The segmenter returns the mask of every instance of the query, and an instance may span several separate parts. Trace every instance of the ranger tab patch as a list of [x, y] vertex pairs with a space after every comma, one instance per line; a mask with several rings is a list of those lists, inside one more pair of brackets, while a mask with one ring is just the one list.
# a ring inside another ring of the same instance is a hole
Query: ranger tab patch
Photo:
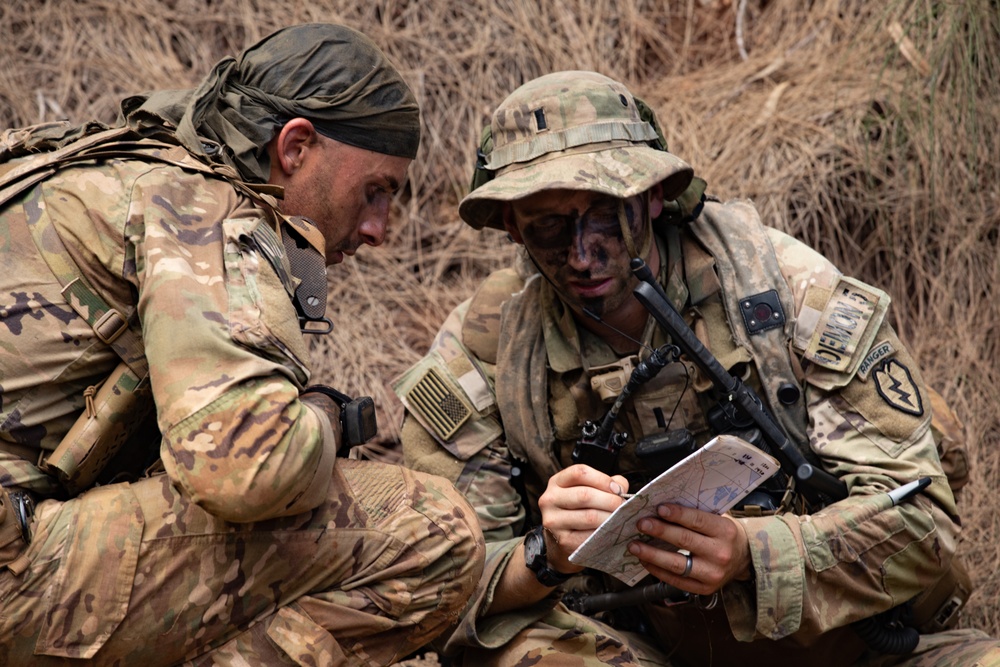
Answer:
[[894, 354], [896, 350], [888, 340], [884, 340], [875, 344], [858, 367], [857, 377], [863, 381], [867, 381], [869, 375], [879, 362], [887, 359]]
[[855, 360], [856, 355], [866, 353], [882, 317], [874, 317], [878, 311], [884, 312], [887, 303], [880, 306], [880, 301], [889, 299], [884, 293], [861, 282], [842, 276], [833, 291], [821, 315], [807, 347], [804, 356], [812, 362], [831, 370], [842, 372], [852, 371], [861, 360]]
[[922, 397], [907, 367], [893, 358], [883, 362], [872, 374], [876, 389], [880, 396], [892, 407], [905, 413], [919, 417], [923, 415]]

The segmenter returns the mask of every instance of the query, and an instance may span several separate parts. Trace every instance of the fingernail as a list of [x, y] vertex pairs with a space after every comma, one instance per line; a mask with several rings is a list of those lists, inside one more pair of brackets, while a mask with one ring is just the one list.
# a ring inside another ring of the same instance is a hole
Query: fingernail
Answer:
[[648, 532], [652, 529], [653, 525], [651, 521], [643, 519], [639, 522], [638, 527], [640, 531], [644, 532]]
[[658, 514], [662, 517], [666, 518], [670, 516], [671, 512], [671, 508], [665, 505], [661, 505], [657, 507]]
[[638, 555], [640, 551], [640, 549], [638, 545], [634, 543], [630, 543], [628, 547], [629, 552], [634, 555]]
[[616, 482], [612, 481], [610, 485], [611, 492], [617, 495], [622, 495], [623, 491], [622, 487]]

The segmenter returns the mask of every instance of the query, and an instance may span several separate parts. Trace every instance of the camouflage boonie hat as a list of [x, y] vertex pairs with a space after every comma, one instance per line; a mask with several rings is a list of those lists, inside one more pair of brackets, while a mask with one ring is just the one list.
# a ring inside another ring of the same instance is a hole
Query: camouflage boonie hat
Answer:
[[636, 100], [624, 85], [600, 74], [582, 71], [566, 71], [542, 76], [519, 87], [498, 106], [484, 135], [479, 167], [494, 176], [475, 189], [460, 202], [459, 213], [465, 222], [477, 229], [487, 226], [503, 230], [499, 202], [516, 200], [546, 189], [590, 190], [621, 198], [631, 197], [662, 181], [665, 201], [672, 201], [688, 187], [694, 175], [691, 167], [673, 154], [656, 147], [660, 138], [652, 124], [642, 118]]

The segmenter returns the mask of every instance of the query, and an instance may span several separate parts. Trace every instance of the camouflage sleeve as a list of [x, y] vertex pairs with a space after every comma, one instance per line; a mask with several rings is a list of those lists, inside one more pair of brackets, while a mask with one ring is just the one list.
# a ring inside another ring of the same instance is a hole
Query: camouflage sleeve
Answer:
[[446, 651], [466, 646], [495, 647], [505, 644], [519, 631], [541, 617], [553, 603], [545, 602], [511, 614], [482, 618], [493, 599], [495, 588], [514, 551], [522, 541], [520, 534], [526, 517], [521, 498], [511, 481], [511, 460], [504, 441], [496, 409], [493, 385], [493, 367], [479, 359], [463, 345], [461, 338], [463, 320], [470, 306], [468, 301], [454, 310], [442, 326], [426, 356], [394, 381], [393, 388], [407, 409], [400, 435], [406, 467], [446, 477], [463, 493], [475, 510], [486, 540], [486, 563], [481, 581], [447, 643]]
[[328, 417], [297, 399], [309, 376], [308, 355], [293, 306], [275, 271], [257, 250], [252, 233], [275, 235], [261, 210], [226, 183], [167, 166], [152, 166], [132, 184], [126, 228], [126, 277], [134, 281], [161, 433], [161, 455], [170, 478], [186, 495], [212, 513], [229, 521], [246, 522], [296, 514], [316, 507], [325, 497], [336, 453], [336, 440]]
[[[796, 300], [797, 319], [794, 346], [804, 364], [811, 447], [826, 468], [849, 485], [850, 496], [811, 515], [787, 515], [741, 519], [752, 550], [756, 596], [739, 584], [724, 594], [734, 634], [745, 641], [759, 635], [775, 639], [794, 634], [807, 638], [900, 604], [920, 593], [946, 571], [955, 551], [958, 532], [957, 509], [941, 465], [930, 426], [931, 414], [919, 368], [883, 317], [889, 297], [874, 288], [841, 276], [824, 258], [795, 240], [775, 232], [771, 237]], [[892, 508], [885, 492], [923, 476], [932, 478], [931, 487], [914, 499]]]

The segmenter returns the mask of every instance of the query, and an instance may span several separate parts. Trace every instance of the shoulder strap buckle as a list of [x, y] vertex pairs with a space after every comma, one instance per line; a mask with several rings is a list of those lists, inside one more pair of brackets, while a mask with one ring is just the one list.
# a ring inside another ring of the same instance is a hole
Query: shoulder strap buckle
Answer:
[[128, 329], [128, 321], [117, 309], [111, 308], [93, 324], [93, 329], [98, 338], [106, 345], [110, 345]]

